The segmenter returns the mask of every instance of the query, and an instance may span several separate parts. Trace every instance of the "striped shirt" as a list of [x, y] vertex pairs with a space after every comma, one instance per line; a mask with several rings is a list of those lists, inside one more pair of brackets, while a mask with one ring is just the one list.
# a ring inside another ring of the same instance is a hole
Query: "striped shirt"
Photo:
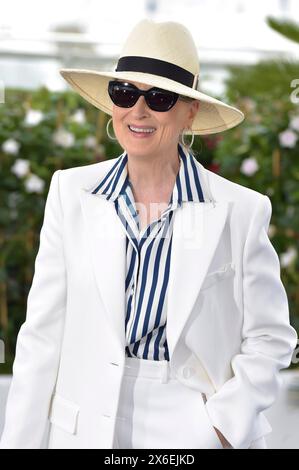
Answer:
[[128, 156], [126, 152], [121, 155], [113, 166], [101, 180], [99, 184], [93, 192], [104, 196], [114, 202], [116, 212], [126, 232], [126, 257], [125, 300], [126, 309], [125, 314], [126, 356], [154, 360], [169, 360], [169, 354], [166, 335], [167, 307], [167, 295], [171, 256], [173, 220], [175, 210], [185, 202], [205, 202], [199, 177], [200, 173], [198, 164], [194, 156], [190, 153], [179, 143], [178, 150], [180, 165], [169, 203], [167, 207], [162, 214], [141, 231], [130, 179], [127, 170], [127, 162]]

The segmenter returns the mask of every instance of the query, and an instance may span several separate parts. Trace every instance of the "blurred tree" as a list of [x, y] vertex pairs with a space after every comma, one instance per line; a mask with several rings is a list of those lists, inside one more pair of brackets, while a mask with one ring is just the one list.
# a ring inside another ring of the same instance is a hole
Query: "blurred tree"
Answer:
[[270, 28], [279, 33], [285, 37], [297, 43], [299, 43], [299, 26], [296, 22], [288, 20], [278, 20], [271, 16], [266, 17], [266, 22]]

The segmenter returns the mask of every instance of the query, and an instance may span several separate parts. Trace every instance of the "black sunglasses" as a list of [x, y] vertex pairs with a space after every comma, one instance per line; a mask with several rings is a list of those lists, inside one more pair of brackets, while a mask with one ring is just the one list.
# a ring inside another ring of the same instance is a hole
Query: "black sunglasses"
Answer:
[[113, 80], [108, 83], [108, 92], [111, 99], [115, 105], [125, 108], [129, 108], [134, 106], [141, 95], [145, 97], [145, 100], [149, 108], [155, 111], [165, 112], [171, 109], [177, 101], [180, 95], [174, 92], [169, 91], [154, 87], [146, 91], [138, 89], [135, 85], [127, 82], [121, 82]]

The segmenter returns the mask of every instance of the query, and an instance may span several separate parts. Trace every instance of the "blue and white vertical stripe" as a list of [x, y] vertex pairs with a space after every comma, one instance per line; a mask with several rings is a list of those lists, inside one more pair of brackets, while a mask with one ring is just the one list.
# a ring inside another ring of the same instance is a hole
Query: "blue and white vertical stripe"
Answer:
[[185, 202], [205, 202], [200, 181], [200, 173], [199, 166], [196, 160], [182, 145], [178, 143], [178, 151], [180, 162], [180, 167], [168, 206], [159, 218], [150, 223], [144, 230], [140, 231], [138, 215], [127, 168], [128, 155], [125, 151], [117, 160], [115, 164], [101, 180], [93, 193], [101, 194], [110, 200], [114, 201], [116, 212], [126, 232], [126, 277], [125, 284], [126, 306], [125, 318], [126, 340], [126, 356], [155, 360], [169, 360], [166, 332], [167, 315], [172, 313], [167, 311], [167, 295], [171, 256], [173, 222], [175, 210]]

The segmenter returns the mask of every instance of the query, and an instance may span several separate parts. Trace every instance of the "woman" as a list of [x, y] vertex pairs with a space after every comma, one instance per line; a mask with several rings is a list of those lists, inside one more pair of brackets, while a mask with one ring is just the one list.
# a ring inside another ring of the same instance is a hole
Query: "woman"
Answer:
[[103, 162], [55, 172], [50, 185], [32, 286], [28, 298], [27, 317], [19, 332], [12, 381], [7, 404], [5, 426], [1, 441], [1, 448], [130, 448], [266, 448], [264, 437], [272, 428], [262, 412], [272, 405], [279, 391], [279, 370], [289, 366], [297, 337], [289, 322], [288, 300], [281, 281], [278, 257], [267, 235], [272, 205], [267, 196], [229, 181], [205, 169], [194, 157], [184, 141], [186, 134], [211, 134], [231, 128], [244, 120], [241, 111], [198, 91], [199, 64], [195, 44], [188, 30], [180, 23], [143, 20], [134, 27], [125, 44], [115, 72], [62, 69], [61, 74], [84, 98], [112, 116], [115, 134], [124, 151], [119, 157]]

